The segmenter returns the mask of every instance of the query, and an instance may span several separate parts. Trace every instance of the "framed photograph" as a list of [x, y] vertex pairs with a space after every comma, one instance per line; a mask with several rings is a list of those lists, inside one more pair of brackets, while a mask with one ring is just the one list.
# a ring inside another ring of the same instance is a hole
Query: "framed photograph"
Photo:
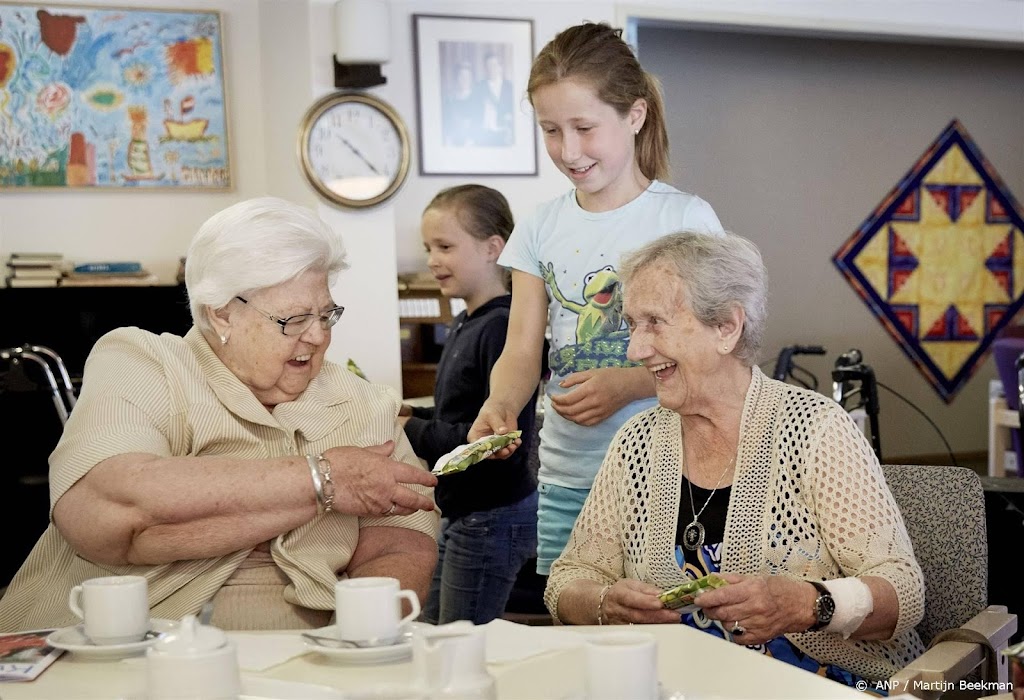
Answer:
[[537, 175], [536, 127], [532, 110], [526, 98], [526, 88], [534, 52], [532, 19], [517, 19], [426, 15], [413, 15], [414, 53], [418, 111], [419, 171], [421, 175]]
[[226, 190], [232, 188], [221, 20], [219, 12], [31, 4], [0, 4], [0, 171], [0, 190], [37, 188]]

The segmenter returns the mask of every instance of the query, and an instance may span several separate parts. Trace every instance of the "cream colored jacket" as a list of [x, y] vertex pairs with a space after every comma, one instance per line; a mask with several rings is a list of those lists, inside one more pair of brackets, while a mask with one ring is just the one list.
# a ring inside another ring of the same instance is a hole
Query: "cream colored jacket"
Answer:
[[[422, 467], [396, 419], [400, 403], [387, 387], [369, 384], [339, 365], [327, 361], [299, 399], [277, 405], [272, 413], [266, 410], [246, 386], [219, 360], [197, 329], [190, 330], [184, 338], [170, 334], [156, 335], [134, 327], [111, 331], [96, 343], [87, 361], [81, 396], [50, 459], [51, 509], [60, 497], [95, 465], [112, 456], [132, 452], [169, 456], [227, 455], [256, 459], [321, 452], [335, 446], [371, 446], [395, 440], [395, 458]], [[0, 632], [69, 625], [78, 621], [67, 607], [70, 587], [96, 576], [135, 574], [148, 578], [151, 612], [155, 618], [180, 619], [210, 600], [253, 549], [243, 549], [217, 558], [182, 561], [153, 566], [104, 566], [79, 557], [51, 522], [0, 602]], [[331, 512], [271, 540], [270, 552], [274, 562], [290, 579], [283, 596], [287, 602], [314, 609], [331, 610], [334, 606], [334, 584], [343, 574], [355, 549], [361, 528], [376, 526], [408, 528], [437, 538], [440, 517], [436, 511], [403, 516], [362, 518]], [[432, 498], [432, 489], [413, 485], [413, 489]]]
[[[796, 646], [819, 662], [834, 664], [870, 679], [886, 679], [924, 650], [915, 627], [922, 618], [924, 603], [923, 578], [904, 524], [872, 449], [849, 415], [828, 397], [767, 378], [755, 366], [742, 413], [736, 471], [727, 512], [721, 563], [722, 572], [778, 575], [820, 580], [852, 576], [876, 576], [891, 582], [899, 599], [899, 618], [893, 638], [885, 641], [854, 641], [825, 631], [786, 635]], [[681, 494], [682, 425], [677, 413], [657, 406], [636, 416], [617, 433], [562, 556], [553, 564], [545, 593], [546, 606], [555, 614], [560, 593], [572, 580], [588, 579], [607, 584], [628, 576], [667, 589], [686, 580], [675, 559], [676, 526]]]

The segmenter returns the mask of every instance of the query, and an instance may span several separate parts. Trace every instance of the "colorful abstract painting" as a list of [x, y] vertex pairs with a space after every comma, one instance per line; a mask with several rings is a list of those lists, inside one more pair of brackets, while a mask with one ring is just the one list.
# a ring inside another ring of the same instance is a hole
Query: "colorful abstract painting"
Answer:
[[14, 4], [0, 4], [0, 188], [194, 188], [223, 190], [231, 187], [220, 16], [215, 12], [171, 11]]
[[834, 254], [834, 263], [910, 359], [948, 404], [980, 365], [997, 333], [1012, 320], [1024, 303], [1024, 211], [960, 123], [954, 120], [846, 243]]

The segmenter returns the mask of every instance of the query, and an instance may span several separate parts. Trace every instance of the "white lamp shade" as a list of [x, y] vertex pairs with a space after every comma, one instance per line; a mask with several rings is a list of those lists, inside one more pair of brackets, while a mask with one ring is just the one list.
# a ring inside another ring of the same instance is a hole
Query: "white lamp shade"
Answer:
[[334, 6], [334, 23], [335, 57], [340, 64], [383, 64], [390, 60], [390, 10], [386, 0], [338, 0]]

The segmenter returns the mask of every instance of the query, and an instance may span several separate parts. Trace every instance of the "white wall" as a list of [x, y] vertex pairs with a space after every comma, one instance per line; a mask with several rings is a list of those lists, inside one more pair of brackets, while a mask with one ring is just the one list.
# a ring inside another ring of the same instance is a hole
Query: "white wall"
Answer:
[[617, 4], [616, 19], [623, 26], [630, 18], [660, 19], [703, 29], [724, 29], [762, 33], [769, 32], [936, 43], [970, 43], [982, 45], [1002, 45], [1020, 48], [1024, 41], [1024, 3], [1020, 0], [849, 0], [826, 2], [819, 0], [635, 0]]

